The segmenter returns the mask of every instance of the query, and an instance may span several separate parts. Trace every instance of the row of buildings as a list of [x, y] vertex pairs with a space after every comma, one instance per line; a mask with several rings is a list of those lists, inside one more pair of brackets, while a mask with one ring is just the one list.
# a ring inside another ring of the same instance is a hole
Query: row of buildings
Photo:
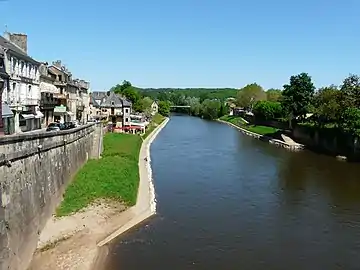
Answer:
[[59, 61], [55, 61], [50, 64], [38, 61], [29, 56], [27, 50], [27, 35], [5, 32], [4, 36], [0, 36], [0, 134], [9, 134], [34, 130], [45, 127], [50, 123], [56, 121], [63, 122], [77, 120], [81, 123], [85, 123], [88, 119], [90, 112], [90, 86], [89, 82], [80, 79], [74, 78], [71, 72]]

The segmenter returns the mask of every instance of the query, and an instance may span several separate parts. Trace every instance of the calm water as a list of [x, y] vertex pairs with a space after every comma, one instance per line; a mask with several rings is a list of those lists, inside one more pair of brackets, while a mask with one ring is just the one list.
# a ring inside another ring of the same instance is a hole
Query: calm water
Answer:
[[360, 269], [360, 164], [350, 164], [337, 161], [333, 158], [308, 152], [292, 153], [246, 136], [226, 125], [186, 116], [173, 116], [167, 126], [159, 135], [152, 146], [151, 152], [153, 171], [158, 202], [158, 215], [115, 241], [110, 251], [106, 269], [112, 270], [123, 269], [129, 270], [136, 269], [159, 270], [172, 269], [249, 269], [284, 270], [307, 269], [323, 270], [340, 269]]

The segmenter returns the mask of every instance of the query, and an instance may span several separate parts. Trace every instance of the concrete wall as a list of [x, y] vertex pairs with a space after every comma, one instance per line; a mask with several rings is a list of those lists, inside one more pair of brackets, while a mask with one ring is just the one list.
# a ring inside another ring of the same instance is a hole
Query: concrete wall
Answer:
[[342, 155], [346, 156], [350, 159], [359, 160], [360, 158], [360, 140], [356, 137], [349, 134], [344, 133], [339, 130], [333, 129], [320, 128], [301, 126], [299, 125], [294, 127], [292, 134], [295, 140], [306, 145], [307, 147], [326, 153], [334, 155]]
[[98, 158], [102, 150], [102, 135], [103, 129], [101, 124], [90, 124], [75, 129], [56, 132], [47, 132], [0, 137], [0, 262], [0, 269], [24, 270], [28, 267], [37, 245], [39, 235], [47, 221], [51, 217], [61, 200], [65, 188], [79, 168], [91, 157]]

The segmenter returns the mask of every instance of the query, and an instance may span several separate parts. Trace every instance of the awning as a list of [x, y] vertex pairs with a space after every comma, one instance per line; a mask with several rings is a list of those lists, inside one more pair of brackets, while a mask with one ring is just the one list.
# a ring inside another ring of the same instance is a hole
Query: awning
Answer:
[[56, 94], [54, 93], [59, 93], [59, 91], [56, 86], [55, 86], [52, 84], [44, 82], [41, 82], [39, 88], [40, 86], [40, 91], [43, 92], [47, 93], [51, 93]]
[[40, 111], [36, 111], [35, 118], [43, 118], [44, 116], [44, 114]]
[[8, 104], [3, 103], [1, 104], [2, 106], [2, 118], [7, 118], [12, 117], [14, 116], [9, 106], [8, 105]]
[[33, 114], [27, 114], [23, 113], [25, 114], [21, 114], [21, 117], [25, 119], [25, 120], [32, 119], [36, 116]]

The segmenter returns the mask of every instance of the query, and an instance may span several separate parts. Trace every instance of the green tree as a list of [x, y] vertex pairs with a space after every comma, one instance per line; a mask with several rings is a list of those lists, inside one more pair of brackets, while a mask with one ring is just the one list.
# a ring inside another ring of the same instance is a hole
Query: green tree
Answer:
[[220, 101], [207, 99], [202, 104], [201, 114], [203, 118], [211, 120], [218, 118], [218, 116], [221, 105]]
[[169, 116], [170, 114], [170, 103], [167, 101], [160, 101], [158, 104], [159, 107], [158, 110], [159, 113], [164, 116]]
[[238, 106], [248, 109], [251, 109], [252, 107], [257, 101], [266, 99], [266, 94], [262, 87], [259, 85], [255, 83], [251, 84], [248, 84], [243, 88], [239, 90], [237, 97], [237, 102], [236, 102]]
[[317, 119], [317, 123], [321, 126], [328, 123], [338, 123], [341, 112], [340, 97], [341, 93], [337, 87], [331, 84], [331, 86], [320, 88], [314, 97], [314, 113]]
[[153, 100], [152, 99], [148, 97], [144, 97], [141, 101], [142, 107], [144, 114], [148, 117], [150, 117], [152, 113], [152, 110], [151, 106], [153, 102]]
[[279, 99], [280, 99], [282, 95], [282, 91], [280, 89], [276, 89], [272, 88], [266, 91], [266, 96], [268, 101], [279, 101]]
[[282, 115], [282, 107], [280, 102], [278, 102], [263, 100], [265, 101], [259, 101], [254, 105], [253, 112], [256, 117], [260, 119], [267, 120], [269, 120], [283, 116]]
[[354, 107], [360, 107], [360, 80], [359, 76], [352, 74], [350, 74], [350, 76], [344, 79], [343, 83], [340, 90], [341, 90], [342, 98], [342, 104], [343, 108]]
[[124, 96], [134, 104], [140, 99], [140, 95], [139, 92], [133, 87], [131, 86], [126, 88], [122, 91], [122, 95]]
[[346, 108], [342, 116], [342, 121], [341, 126], [342, 124], [343, 129], [348, 131], [352, 134], [357, 135], [359, 135], [360, 125], [360, 109], [352, 107], [348, 107], [350, 108]]
[[315, 87], [310, 76], [306, 73], [300, 73], [302, 74], [291, 76], [290, 78], [290, 82], [291, 83], [284, 85], [284, 89], [282, 93], [282, 100], [281, 100], [283, 108], [285, 109], [287, 113], [289, 118], [290, 126], [291, 128], [291, 121], [298, 117], [301, 119], [305, 119], [306, 114], [308, 111], [312, 101], [314, 95]]

